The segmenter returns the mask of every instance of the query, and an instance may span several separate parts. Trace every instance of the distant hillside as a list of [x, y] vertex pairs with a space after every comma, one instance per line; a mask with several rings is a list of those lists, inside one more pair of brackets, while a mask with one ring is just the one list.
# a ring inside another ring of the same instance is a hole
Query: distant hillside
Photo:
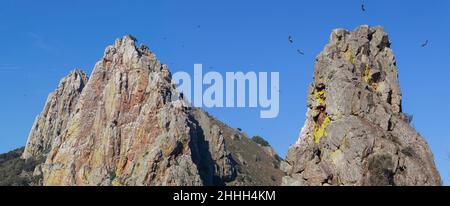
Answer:
[[37, 163], [40, 163], [32, 159], [25, 160], [20, 158], [24, 150], [24, 147], [17, 149], [4, 154], [0, 154], [0, 186], [21, 186], [38, 185], [40, 181], [41, 177], [39, 175], [33, 176], [33, 172]]

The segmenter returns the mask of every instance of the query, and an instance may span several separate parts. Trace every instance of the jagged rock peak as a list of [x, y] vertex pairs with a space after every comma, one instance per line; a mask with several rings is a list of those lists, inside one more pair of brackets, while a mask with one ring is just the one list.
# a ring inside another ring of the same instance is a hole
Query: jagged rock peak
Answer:
[[76, 105], [82, 91], [88, 80], [87, 75], [80, 69], [76, 69], [72, 71], [65, 77], [61, 80], [57, 88], [54, 92], [50, 93], [45, 104], [44, 109], [41, 114], [37, 116], [35, 121], [31, 129], [25, 149], [22, 158], [27, 159], [44, 155], [51, 149], [51, 145], [60, 138], [60, 135], [63, 131]]
[[[247, 138], [233, 138], [242, 134], [220, 122], [198, 108], [191, 108], [182, 99], [171, 81], [171, 75], [166, 65], [161, 64], [147, 46], [136, 47], [136, 39], [130, 36], [125, 36], [106, 48], [103, 57], [95, 66], [88, 82], [72, 92], [64, 88], [71, 84], [64, 83], [62, 91], [74, 95], [52, 94], [42, 116], [32, 128], [37, 131], [30, 135], [29, 144], [40, 148], [44, 141], [46, 146], [41, 153], [45, 158], [45, 163], [36, 166], [36, 174], [42, 176], [42, 185], [219, 185], [275, 185], [281, 183], [282, 171], [278, 168], [279, 160], [271, 156], [255, 143]], [[255, 174], [259, 168], [266, 168], [268, 175]], [[35, 156], [37, 152], [25, 152], [24, 156]], [[49, 119], [47, 112], [56, 108]], [[43, 131], [41, 121], [49, 128]], [[70, 101], [66, 100], [65, 96], [71, 96]], [[70, 79], [75, 79], [75, 75], [69, 75]]]
[[[322, 81], [330, 81], [325, 75], [329, 75], [338, 72], [342, 74], [333, 76], [333, 78], [341, 78], [340, 80], [345, 82], [356, 81], [366, 84], [371, 91], [381, 95], [381, 100], [390, 105], [390, 110], [395, 113], [401, 112], [401, 93], [399, 84], [395, 58], [390, 46], [389, 38], [382, 27], [371, 27], [363, 25], [350, 32], [343, 29], [335, 29], [330, 36], [330, 41], [318, 57], [315, 65], [314, 74], [315, 86], [320, 87], [326, 83]], [[337, 70], [335, 68], [345, 68]], [[348, 69], [344, 70], [347, 65]]]
[[71, 118], [66, 130], [62, 135], [62, 140], [60, 144], [54, 146], [43, 168], [44, 185], [199, 185], [203, 183], [195, 163], [191, 157], [192, 149], [190, 136], [193, 129], [188, 115], [182, 106], [175, 107], [178, 94], [171, 82], [171, 76], [169, 70], [156, 59], [155, 55], [144, 46], [137, 48], [135, 39], [127, 35], [105, 49], [104, 57], [97, 63], [77, 105], [77, 113]]
[[114, 44], [107, 47], [104, 53], [103, 60], [106, 61], [117, 62], [118, 60], [123, 61], [124, 64], [136, 64], [142, 56], [148, 57], [148, 60], [156, 61], [156, 56], [150, 50], [146, 45], [142, 44], [138, 47], [136, 46], [137, 40], [136, 38], [130, 35], [125, 36], [116, 40]]
[[434, 164], [433, 156], [425, 140], [409, 125], [408, 118], [402, 112], [400, 89], [395, 58], [391, 49], [389, 38], [382, 27], [370, 27], [366, 25], [357, 28], [351, 32], [343, 29], [336, 29], [331, 33], [329, 42], [317, 57], [314, 69], [314, 77], [307, 94], [307, 109], [306, 120], [297, 143], [290, 148], [286, 160], [281, 166], [287, 174], [283, 179], [283, 185], [437, 185], [441, 184], [439, 175]]

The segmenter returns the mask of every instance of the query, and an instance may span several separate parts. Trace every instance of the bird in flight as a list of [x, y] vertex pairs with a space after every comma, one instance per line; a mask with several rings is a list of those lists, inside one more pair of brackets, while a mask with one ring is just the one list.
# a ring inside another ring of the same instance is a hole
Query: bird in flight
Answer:
[[428, 40], [427, 40], [420, 46], [423, 48], [427, 46], [428, 44]]
[[299, 49], [297, 49], [297, 52], [302, 55], [304, 55], [304, 52]]
[[364, 13], [366, 11], [364, 3], [362, 4], [361, 5], [361, 9]]
[[289, 36], [288, 39], [289, 43], [293, 44], [291, 43], [293, 43], [293, 39], [292, 36]]

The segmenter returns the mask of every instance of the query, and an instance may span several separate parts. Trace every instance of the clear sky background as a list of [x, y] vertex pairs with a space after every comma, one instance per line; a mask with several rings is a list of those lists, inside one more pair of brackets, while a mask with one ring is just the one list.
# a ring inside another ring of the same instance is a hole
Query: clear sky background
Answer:
[[[280, 115], [274, 119], [259, 119], [259, 109], [216, 108], [207, 110], [230, 126], [241, 128], [250, 135], [260, 135], [267, 138], [281, 156], [285, 156], [288, 147], [296, 141], [305, 118], [306, 107], [305, 102], [307, 87], [311, 82], [315, 57], [324, 47], [333, 28], [353, 29], [360, 24], [382, 25], [390, 36], [398, 64], [400, 81], [403, 94], [403, 107], [405, 112], [414, 115], [413, 126], [425, 137], [432, 149], [438, 167], [445, 184], [450, 185], [450, 111], [448, 107], [450, 100], [450, 1], [442, 0], [405, 1], [365, 0], [366, 12], [362, 12], [360, 8], [363, 1], [357, 0], [334, 1], [330, 0], [291, 1], [193, 0], [111, 1], [91, 0], [65, 1], [0, 0], [0, 130], [0, 154], [24, 145], [35, 117], [41, 112], [48, 94], [55, 89], [60, 79], [74, 68], [82, 68], [90, 75], [95, 63], [102, 57], [105, 47], [113, 43], [115, 39], [129, 33], [151, 48], [162, 62], [168, 64], [172, 72], [185, 71], [193, 73], [193, 63], [202, 63], [204, 72], [211, 70], [222, 72], [231, 71], [280, 71]], [[294, 45], [288, 44], [288, 35], [293, 35]], [[430, 41], [428, 47], [420, 48], [425, 39]], [[306, 52], [303, 57], [296, 52], [297, 48]]]

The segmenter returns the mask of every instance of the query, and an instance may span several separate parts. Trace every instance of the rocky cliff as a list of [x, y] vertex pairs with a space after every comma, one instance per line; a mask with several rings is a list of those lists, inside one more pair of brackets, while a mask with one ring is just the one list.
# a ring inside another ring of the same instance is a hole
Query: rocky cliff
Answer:
[[282, 163], [282, 168], [288, 174], [283, 179], [283, 185], [441, 185], [441, 180], [434, 163], [433, 156], [426, 142], [409, 124], [408, 118], [402, 111], [401, 94], [395, 57], [390, 47], [391, 43], [387, 35], [381, 27], [360, 26], [351, 32], [341, 29], [334, 30], [330, 37], [329, 42], [317, 57], [314, 69], [314, 78], [307, 94], [307, 108], [306, 120], [298, 140], [289, 150], [286, 161]]
[[22, 157], [28, 159], [40, 156], [45, 157], [45, 162], [36, 166], [35, 173], [41, 175], [43, 185], [220, 185], [277, 185], [281, 183], [282, 172], [278, 169], [279, 159], [267, 153], [264, 148], [247, 138], [245, 134], [222, 123], [200, 109], [191, 107], [180, 95], [171, 81], [171, 74], [166, 65], [160, 63], [152, 52], [144, 45], [136, 46], [136, 39], [130, 36], [125, 36], [106, 48], [103, 58], [96, 64], [89, 79], [82, 71], [76, 70], [63, 79], [55, 92], [50, 94], [43, 111], [37, 118], [32, 128], [29, 139]]
[[53, 142], [58, 142], [62, 132], [67, 126], [68, 121], [71, 119], [82, 90], [87, 82], [87, 76], [82, 70], [74, 70], [67, 76], [61, 80], [56, 90], [49, 94], [43, 111], [36, 119], [33, 125], [22, 157], [25, 159], [42, 156], [50, 151], [53, 144]]
[[109, 46], [89, 77], [81, 70], [75, 70], [61, 80], [56, 90], [49, 95], [43, 110], [32, 126], [26, 147], [0, 156], [0, 185], [226, 185], [441, 185], [441, 180], [434, 163], [433, 156], [426, 142], [410, 125], [410, 118], [402, 112], [402, 99], [395, 58], [391, 49], [388, 36], [381, 27], [360, 26], [351, 32], [343, 29], [334, 29], [324, 50], [317, 56], [313, 81], [308, 90], [306, 120], [297, 142], [290, 147], [286, 160], [282, 161], [266, 141], [259, 137], [251, 139], [239, 129], [230, 128], [201, 109], [190, 106], [178, 92], [172, 83], [171, 74], [167, 66], [159, 62], [154, 54], [144, 45], [136, 46], [136, 38], [125, 36]]

